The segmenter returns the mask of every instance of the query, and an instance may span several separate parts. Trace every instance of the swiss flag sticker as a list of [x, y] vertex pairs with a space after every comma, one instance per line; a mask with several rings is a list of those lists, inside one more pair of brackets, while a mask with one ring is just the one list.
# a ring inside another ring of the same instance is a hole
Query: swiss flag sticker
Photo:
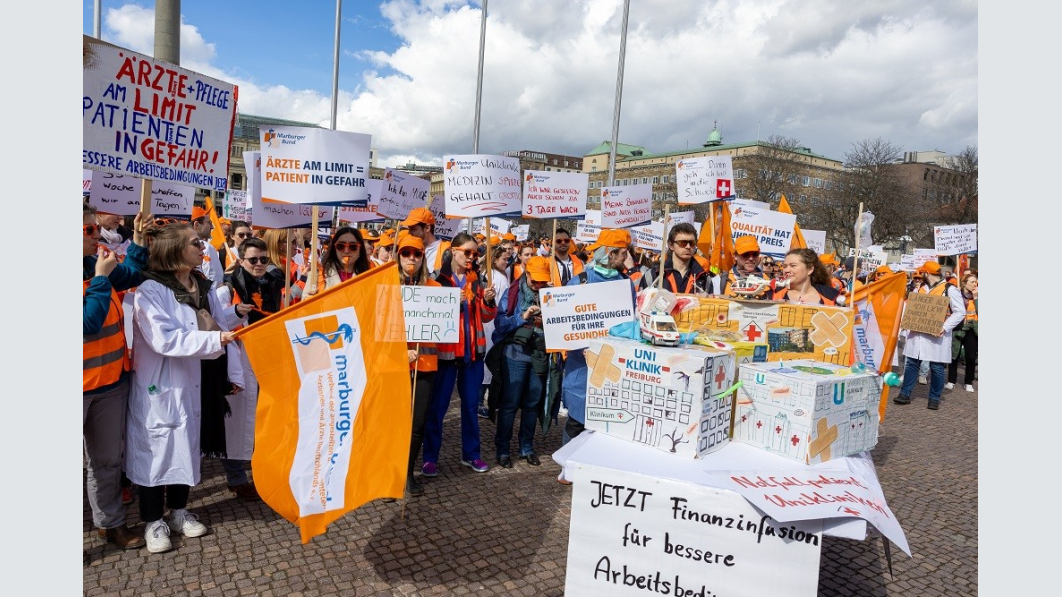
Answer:
[[733, 193], [732, 181], [728, 179], [717, 179], [716, 196], [718, 198], [723, 198], [731, 196]]

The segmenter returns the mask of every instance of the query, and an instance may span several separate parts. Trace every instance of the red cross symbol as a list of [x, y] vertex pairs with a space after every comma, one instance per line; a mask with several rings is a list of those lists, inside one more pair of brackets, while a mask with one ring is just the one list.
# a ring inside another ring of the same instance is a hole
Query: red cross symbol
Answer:
[[746, 329], [746, 336], [749, 342], [755, 342], [757, 338], [763, 335], [762, 331], [760, 331], [756, 325], [751, 322]]
[[721, 388], [724, 381], [725, 381], [726, 377], [725, 371], [722, 365], [720, 365], [717, 370], [714, 380], [716, 381], [717, 387]]
[[731, 190], [730, 181], [726, 179], [717, 179], [717, 185], [716, 194], [717, 198], [722, 198], [727, 197], [731, 195]]
[[779, 426], [776, 426], [775, 430], [777, 434], [780, 434], [782, 430], [783, 429]]
[[747, 421], [747, 415], [742, 415], [741, 419], [743, 423]]
[[758, 421], [756, 424], [757, 428], [762, 428], [763, 424], [762, 421]]
[[855, 516], [860, 516], [860, 512], [856, 510], [846, 507], [842, 511], [846, 513]]
[[790, 440], [794, 447], [795, 447], [799, 444], [800, 440], [798, 436], [794, 434]]
[[645, 424], [648, 426], [652, 426], [654, 425], [654, 421], [652, 419], [648, 419]]

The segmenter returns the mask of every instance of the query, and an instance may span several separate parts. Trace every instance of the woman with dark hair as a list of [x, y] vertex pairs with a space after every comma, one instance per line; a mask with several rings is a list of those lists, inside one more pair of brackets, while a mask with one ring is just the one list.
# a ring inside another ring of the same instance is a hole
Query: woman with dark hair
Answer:
[[[238, 359], [228, 359], [230, 372], [217, 362], [235, 336], [219, 324], [227, 315], [211, 287], [212, 283], [197, 268], [202, 262], [205, 243], [189, 225], [177, 222], [154, 230], [144, 282], [135, 291], [133, 319], [135, 366], [132, 382], [126, 430], [127, 439], [125, 469], [130, 480], [140, 486], [140, 517], [145, 523], [145, 538], [149, 553], [171, 550], [170, 529], [191, 538], [207, 534], [208, 528], [186, 509], [190, 487], [199, 483], [201, 453], [224, 454], [224, 429], [210, 429], [205, 425], [207, 408], [226, 408], [226, 395], [232, 388], [227, 379], [243, 379]], [[168, 520], [163, 519], [165, 505], [172, 511]]]
[[442, 266], [435, 279], [443, 286], [458, 288], [461, 292], [458, 344], [438, 344], [438, 370], [432, 391], [432, 402], [425, 430], [424, 451], [422, 473], [427, 477], [437, 476], [437, 463], [442, 441], [442, 424], [456, 384], [461, 403], [462, 465], [470, 467], [476, 472], [486, 472], [490, 467], [481, 459], [479, 426], [477, 410], [480, 386], [484, 375], [484, 358], [486, 351], [486, 340], [483, 323], [494, 319], [496, 313], [495, 290], [481, 281], [477, 274], [477, 261], [479, 254], [476, 240], [467, 233], [460, 233], [453, 240], [450, 247], [443, 256]]
[[[353, 227], [345, 226], [337, 229], [330, 240], [328, 248], [322, 256], [316, 291], [318, 293], [333, 287], [351, 278], [367, 271], [372, 267], [368, 255], [365, 243], [360, 232]], [[314, 294], [307, 291], [303, 294], [308, 297]]]
[[778, 301], [786, 301], [796, 304], [807, 304], [836, 305], [839, 294], [831, 285], [829, 272], [819, 259], [815, 251], [805, 248], [791, 249], [786, 255], [782, 265], [783, 279], [788, 281], [787, 286], [775, 290], [772, 299]]

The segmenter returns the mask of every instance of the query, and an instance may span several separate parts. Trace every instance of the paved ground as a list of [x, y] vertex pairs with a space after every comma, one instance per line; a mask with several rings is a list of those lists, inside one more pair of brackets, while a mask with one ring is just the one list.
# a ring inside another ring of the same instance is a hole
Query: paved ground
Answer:
[[[302, 546], [297, 529], [261, 503], [248, 504], [229, 496], [219, 462], [205, 462], [202, 483], [192, 490], [191, 509], [213, 528], [210, 535], [196, 539], [175, 538], [175, 550], [154, 556], [143, 550], [124, 552], [97, 540], [86, 499], [84, 507], [84, 595], [148, 596], [177, 595], [292, 597], [327, 595], [563, 595], [572, 490], [556, 482], [559, 467], [547, 456], [560, 446], [559, 427], [539, 441], [543, 466], [531, 467], [520, 460], [512, 470], [497, 468], [481, 475], [459, 465], [457, 445], [459, 419], [453, 407], [446, 421], [440, 476], [425, 482], [426, 495], [413, 500], [370, 504], [336, 522], [327, 533]], [[978, 592], [978, 508], [977, 395], [958, 388], [946, 392], [940, 411], [926, 410], [927, 386], [918, 385], [911, 406], [890, 405], [873, 456], [885, 495], [907, 536], [914, 558], [893, 547], [893, 574], [889, 573], [880, 537], [861, 542], [825, 537], [820, 572], [819, 596], [975, 596]], [[481, 426], [484, 447], [493, 446], [494, 426], [485, 420]], [[130, 510], [130, 524], [142, 533], [135, 503]]]

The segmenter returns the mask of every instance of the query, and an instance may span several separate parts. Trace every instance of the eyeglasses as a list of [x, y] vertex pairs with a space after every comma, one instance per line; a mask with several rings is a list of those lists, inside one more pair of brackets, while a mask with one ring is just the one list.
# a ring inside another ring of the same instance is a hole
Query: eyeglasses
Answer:
[[168, 218], [156, 218], [154, 221], [154, 225], [157, 227], [161, 227], [175, 222], [176, 220]]
[[243, 260], [252, 265], [264, 265], [270, 262], [268, 257], [244, 257]]
[[337, 251], [360, 251], [360, 243], [354, 242], [336, 242], [334, 245]]
[[741, 257], [747, 259], [757, 258], [761, 255], [760, 254], [759, 252], [748, 252], [744, 253], [738, 255]]
[[399, 253], [400, 257], [407, 258], [419, 259], [423, 257], [423, 251], [407, 248], [403, 248]]
[[237, 233], [233, 235], [236, 238], [249, 238], [253, 235], [250, 233]]
[[203, 239], [197, 238], [190, 241], [190, 244], [200, 249], [205, 249], [206, 243]]
[[83, 231], [85, 236], [92, 236], [101, 228], [97, 225], [91, 224], [86, 224], [88, 225], [83, 225]]
[[455, 251], [463, 253], [468, 259], [473, 259], [478, 258], [479, 254], [478, 250], [474, 249], [455, 249]]
[[692, 240], [677, 240], [672, 242], [677, 246], [684, 248], [689, 248], [695, 245], [696, 241]]
[[558, 238], [555, 242], [559, 244], [559, 243], [563, 243], [568, 244], [571, 242], [571, 239], [562, 239]]

